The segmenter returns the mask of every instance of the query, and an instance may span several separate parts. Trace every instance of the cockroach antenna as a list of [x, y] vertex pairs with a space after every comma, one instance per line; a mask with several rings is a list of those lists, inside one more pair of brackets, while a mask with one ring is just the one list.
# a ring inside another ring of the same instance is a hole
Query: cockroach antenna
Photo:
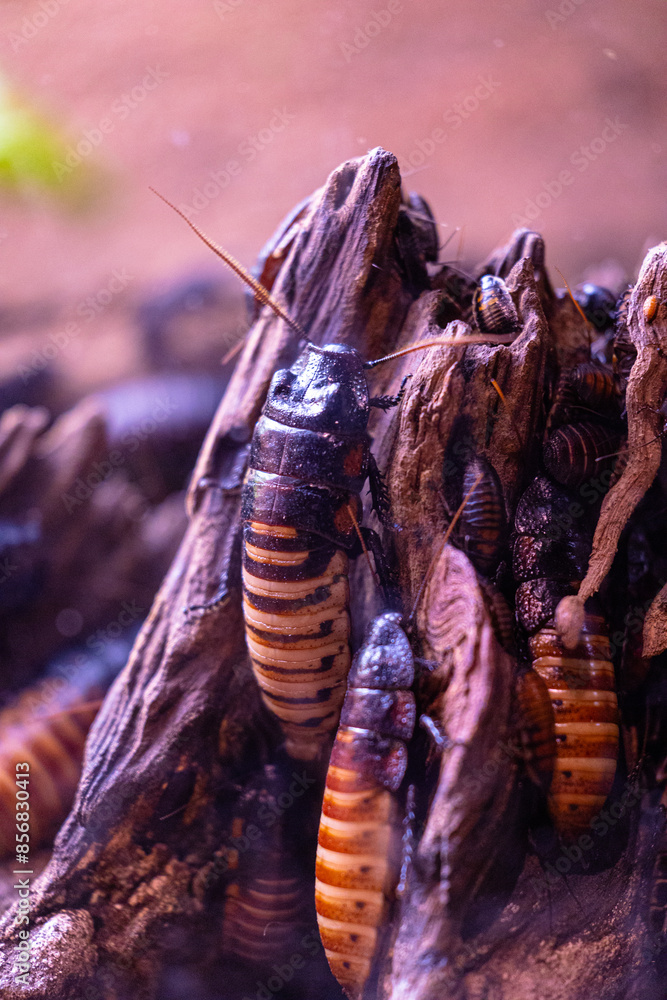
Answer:
[[149, 186], [149, 189], [178, 214], [196, 234], [235, 274], [254, 291], [255, 295], [263, 305], [268, 305], [278, 317], [284, 320], [299, 336], [303, 340], [310, 344], [310, 341], [302, 327], [286, 313], [284, 309], [273, 299], [268, 290], [243, 267], [231, 254], [208, 237], [189, 219], [185, 213], [154, 188]]

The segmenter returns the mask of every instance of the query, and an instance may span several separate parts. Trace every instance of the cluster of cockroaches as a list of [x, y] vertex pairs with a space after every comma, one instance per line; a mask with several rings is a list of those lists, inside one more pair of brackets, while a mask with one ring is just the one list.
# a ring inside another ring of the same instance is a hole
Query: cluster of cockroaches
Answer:
[[[370, 407], [391, 408], [400, 402], [403, 386], [394, 397], [371, 397], [366, 371], [386, 359], [368, 363], [351, 347], [334, 344], [317, 347], [262, 287], [220, 248], [212, 247], [298, 335], [304, 345], [293, 366], [275, 372], [253, 439], [242, 499], [243, 543], [243, 608], [250, 661], [265, 704], [283, 729], [286, 753], [295, 761], [314, 761], [335, 737], [326, 779], [317, 850], [315, 896], [320, 934], [332, 972], [351, 998], [362, 997], [377, 958], [397, 883], [408, 749], [416, 726], [415, 661], [399, 601], [385, 585], [386, 611], [372, 621], [350, 667], [348, 559], [370, 549], [383, 575], [380, 539], [362, 523], [361, 487], [368, 481], [380, 521], [386, 517], [386, 492], [371, 453], [367, 429]], [[504, 642], [518, 648], [520, 665], [516, 683], [516, 713], [527, 773], [545, 796], [556, 832], [565, 842], [580, 835], [603, 804], [612, 787], [618, 755], [619, 717], [607, 629], [599, 607], [589, 607], [578, 647], [566, 651], [554, 629], [553, 616], [560, 598], [576, 592], [590, 553], [593, 526], [589, 514], [555, 534], [560, 512], [570, 510], [575, 493], [617, 454], [623, 435], [623, 396], [633, 352], [622, 313], [604, 289], [584, 285], [577, 307], [592, 315], [602, 312], [607, 332], [616, 321], [614, 365], [592, 359], [562, 373], [552, 395], [542, 450], [542, 469], [519, 500], [509, 539], [500, 482], [487, 460], [474, 456], [462, 473], [462, 501], [453, 540], [466, 551], [483, 584], [493, 591], [493, 576], [509, 544], [516, 591], [515, 620], [500, 598], [497, 618], [506, 621]], [[225, 943], [228, 951], [253, 962], [278, 957], [285, 940], [280, 924], [298, 920], [303, 905], [293, 873], [285, 872], [275, 834], [253, 845], [253, 858], [240, 861], [225, 903]], [[456, 343], [510, 343], [521, 329], [517, 311], [504, 279], [514, 260], [481, 278], [473, 297], [472, 314], [477, 333]], [[543, 241], [527, 232], [520, 243], [545, 281]], [[261, 789], [246, 794], [237, 819], [239, 829], [253, 818]], [[663, 853], [655, 885], [663, 892], [667, 862]], [[644, 312], [649, 321], [656, 305], [648, 300]], [[403, 352], [433, 345], [433, 341], [407, 347]], [[226, 598], [219, 593], [209, 607]]]

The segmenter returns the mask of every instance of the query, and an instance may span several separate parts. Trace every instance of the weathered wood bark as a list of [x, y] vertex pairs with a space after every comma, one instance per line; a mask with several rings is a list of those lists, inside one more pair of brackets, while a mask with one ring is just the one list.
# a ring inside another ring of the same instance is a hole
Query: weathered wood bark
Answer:
[[[403, 374], [413, 374], [400, 411], [375, 414], [371, 425], [380, 464], [387, 474], [395, 528], [384, 532], [384, 543], [397, 560], [406, 615], [418, 598], [412, 631], [415, 645], [437, 668], [420, 684], [421, 708], [437, 719], [451, 741], [439, 765], [435, 789], [417, 788], [423, 822], [408, 885], [393, 914], [392, 941], [380, 971], [379, 995], [396, 1000], [431, 1000], [432, 996], [487, 1000], [660, 998], [653, 961], [640, 953], [645, 940], [643, 902], [660, 816], [653, 803], [638, 834], [639, 807], [634, 804], [579, 866], [552, 841], [532, 843], [528, 834], [534, 814], [514, 738], [513, 684], [518, 664], [495, 630], [493, 603], [466, 555], [441, 540], [459, 502], [461, 474], [472, 457], [482, 456], [497, 472], [509, 525], [520, 493], [539, 467], [545, 406], [559, 362], [578, 358], [587, 335], [573, 313], [551, 326], [548, 320], [570, 308], [551, 301], [545, 316], [548, 281], [536, 283], [532, 262], [520, 259], [507, 279], [521, 320], [521, 332], [510, 346], [443, 346], [387, 364], [368, 375], [373, 395], [395, 390]], [[52, 861], [32, 888], [32, 970], [27, 985], [17, 983], [11, 968], [17, 942], [13, 910], [2, 921], [5, 958], [0, 983], [7, 1000], [172, 998], [164, 972], [170, 964], [199, 965], [201, 993], [190, 980], [189, 995], [224, 1000], [258, 994], [256, 976], [220, 958], [222, 897], [236, 851], [232, 823], [242, 790], [272, 760], [284, 762], [279, 732], [262, 708], [247, 660], [240, 607], [239, 502], [251, 434], [275, 368], [293, 360], [299, 347], [292, 331], [265, 310], [255, 324], [200, 455], [189, 496], [190, 526], [126, 668], [110, 692], [89, 738], [85, 768], [74, 809], [58, 837]], [[453, 301], [440, 274], [434, 291], [427, 279], [428, 242], [402, 200], [396, 159], [381, 149], [341, 166], [307, 203], [272, 291], [314, 341], [351, 343], [370, 359], [398, 345], [439, 335], [466, 337], [470, 301]], [[298, 801], [301, 841], [293, 848], [309, 894], [323, 769], [317, 767], [306, 777], [312, 789]], [[319, 956], [289, 987], [291, 998], [341, 996]], [[380, 602], [363, 559], [351, 576], [353, 618], [361, 626]], [[183, 611], [214, 596], [224, 574], [230, 600], [205, 615]], [[620, 798], [627, 775], [621, 770], [612, 798]]]

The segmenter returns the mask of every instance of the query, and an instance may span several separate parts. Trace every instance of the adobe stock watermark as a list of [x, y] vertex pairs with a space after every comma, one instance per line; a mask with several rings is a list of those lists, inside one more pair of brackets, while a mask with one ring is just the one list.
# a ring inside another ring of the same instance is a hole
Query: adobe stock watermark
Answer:
[[156, 431], [157, 427], [166, 420], [177, 408], [176, 404], [168, 398], [157, 398], [150, 413], [132, 433], [125, 434], [118, 448], [112, 449], [105, 458], [93, 464], [89, 472], [85, 476], [79, 476], [72, 485], [69, 492], [60, 495], [68, 514], [90, 499], [97, 487], [104, 482], [121, 466], [127, 461], [128, 453], [136, 452], [143, 441]]
[[156, 67], [148, 67], [142, 79], [128, 91], [122, 93], [112, 104], [108, 112], [93, 127], [84, 129], [82, 135], [77, 142], [68, 145], [64, 161], [54, 160], [51, 165], [57, 180], [61, 182], [101, 145], [105, 137], [115, 131], [118, 123], [126, 120], [130, 115], [170, 74], [156, 65]]
[[375, 36], [380, 34], [403, 9], [403, 0], [389, 0], [386, 7], [374, 12], [366, 23], [357, 27], [351, 41], [340, 41], [339, 47], [347, 63], [351, 62], [352, 58], [365, 50]]
[[445, 142], [450, 132], [455, 131], [480, 108], [480, 106], [500, 88], [501, 83], [490, 76], [480, 75], [476, 86], [446, 109], [442, 114], [442, 119], [446, 127], [437, 126], [424, 138], [415, 141], [415, 146], [404, 160], [414, 171], [423, 166], [427, 159], [435, 153], [438, 146]]
[[[81, 324], [71, 320], [59, 331], [49, 333], [44, 346], [32, 350], [30, 364], [20, 364], [17, 368], [17, 372], [25, 384], [67, 348], [82, 332]], [[76, 313], [88, 323], [106, 309], [114, 299], [134, 280], [134, 276], [128, 273], [126, 267], [114, 270], [104, 286], [95, 293], [77, 304]]]
[[237, 147], [237, 158], [231, 158], [219, 168], [209, 173], [209, 179], [194, 189], [191, 199], [191, 204], [178, 204], [179, 209], [189, 218], [194, 217], [220, 195], [241, 172], [244, 164], [249, 164], [274, 141], [297, 116], [289, 112], [286, 107], [273, 109], [273, 114], [267, 125], [244, 139]]
[[33, 10], [23, 18], [19, 32], [9, 32], [8, 39], [14, 52], [16, 52], [30, 41], [57, 16], [61, 8], [67, 4], [69, 0], [40, 0]]
[[562, 0], [556, 10], [550, 9], [545, 12], [545, 17], [552, 30], [556, 30], [558, 26], [569, 18], [586, 0]]
[[[563, 169], [554, 179], [544, 182], [542, 189], [526, 202], [523, 213], [513, 213], [511, 219], [513, 228], [525, 227], [534, 229], [533, 222], [560, 197], [566, 189], [574, 183], [575, 175], [568, 169]], [[573, 151], [569, 158], [569, 163], [581, 173], [585, 172], [629, 126], [620, 122], [618, 118], [613, 119], [607, 118], [600, 134], [590, 141], [587, 145], [583, 144]]]

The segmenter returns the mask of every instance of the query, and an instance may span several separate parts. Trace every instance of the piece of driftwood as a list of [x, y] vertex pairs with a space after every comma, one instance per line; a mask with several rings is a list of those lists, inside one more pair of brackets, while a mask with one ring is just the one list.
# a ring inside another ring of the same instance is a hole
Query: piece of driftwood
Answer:
[[[514, 342], [505, 346], [446, 345], [398, 359], [368, 373], [372, 394], [395, 391], [405, 373], [412, 376], [400, 411], [374, 414], [371, 429], [379, 462], [386, 474], [393, 510], [382, 540], [399, 567], [400, 588], [416, 651], [435, 668], [420, 681], [420, 705], [440, 725], [450, 743], [417, 789], [418, 839], [378, 974], [378, 996], [393, 1000], [532, 1000], [537, 996], [555, 1000], [659, 1000], [662, 996], [655, 962], [661, 951], [645, 932], [643, 901], [662, 821], [654, 796], [640, 814], [638, 783], [621, 768], [612, 799], [627, 794], [622, 814], [592, 851], [572, 860], [551, 837], [532, 837], [535, 803], [522, 772], [513, 699], [516, 657], [498, 627], [494, 590], [507, 584], [507, 540], [494, 585], [481, 581], [467, 555], [442, 540], [461, 499], [462, 476], [471, 460], [482, 457], [497, 473], [508, 525], [519, 495], [538, 469], [547, 402], [561, 363], [577, 360], [589, 334], [575, 317], [550, 326], [560, 307], [534, 260], [516, 254], [516, 240], [494, 256], [508, 261], [507, 280], [521, 323]], [[174, 968], [196, 1000], [234, 1000], [277, 992], [258, 972], [222, 956], [224, 896], [244, 850], [233, 832], [243, 794], [273, 761], [285, 765], [280, 733], [263, 708], [248, 664], [241, 612], [239, 545], [240, 492], [253, 429], [274, 370], [296, 358], [296, 334], [264, 308], [253, 328], [200, 454], [189, 495], [190, 526], [125, 669], [110, 691], [89, 737], [83, 775], [73, 810], [60, 832], [50, 865], [31, 887], [31, 971], [26, 983], [18, 983], [11, 969], [18, 950], [14, 909], [3, 916], [0, 985], [7, 1000], [154, 1000], [179, 996], [169, 979]], [[452, 293], [452, 274], [439, 270], [431, 285], [433, 235], [418, 199], [402, 197], [397, 162], [391, 154], [378, 149], [337, 169], [312, 199], [292, 232], [272, 293], [315, 342], [352, 343], [367, 359], [433, 335], [464, 338], [471, 299]], [[300, 869], [306, 897], [312, 892], [315, 842], [324, 768], [297, 771], [306, 793], [298, 799], [300, 842], [283, 838], [287, 869]], [[290, 1000], [341, 998], [320, 951], [283, 987]], [[357, 632], [382, 603], [363, 559], [351, 573], [352, 615]], [[189, 610], [216, 595], [222, 577], [227, 582], [228, 602], [203, 615]]]

